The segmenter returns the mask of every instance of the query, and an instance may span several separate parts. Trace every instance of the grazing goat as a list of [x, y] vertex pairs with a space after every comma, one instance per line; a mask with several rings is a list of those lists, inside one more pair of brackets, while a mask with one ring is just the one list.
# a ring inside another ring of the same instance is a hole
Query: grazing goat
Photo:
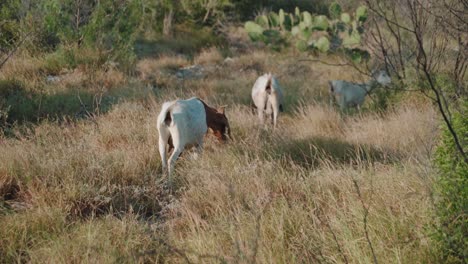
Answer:
[[[208, 128], [212, 130], [214, 135], [222, 142], [226, 141], [228, 137], [231, 138], [229, 122], [225, 114], [225, 106], [216, 109], [208, 106], [205, 102], [197, 98], [192, 98], [188, 100], [180, 100], [164, 103], [160, 114], [158, 117], [159, 143], [159, 150], [163, 166], [163, 171], [166, 167], [166, 144], [169, 145], [168, 153], [174, 150], [169, 160], [169, 175], [171, 174], [175, 161], [182, 152], [186, 145], [197, 145], [200, 152], [203, 144], [203, 137], [206, 133]], [[176, 115], [177, 122], [173, 122], [174, 112]], [[203, 108], [199, 107], [201, 102]]]
[[222, 142], [226, 141], [229, 138], [231, 138], [231, 132], [228, 120], [225, 114], [225, 106], [218, 107], [218, 109], [213, 108], [209, 106], [204, 102], [200, 100], [203, 104], [205, 109], [207, 125], [208, 127], [213, 133], [218, 140]]
[[372, 74], [372, 79], [366, 83], [360, 84], [350, 82], [341, 80], [335, 80], [329, 81], [330, 92], [331, 100], [335, 99], [342, 111], [343, 110], [349, 107], [356, 107], [359, 109], [363, 103], [366, 95], [375, 87], [377, 83], [385, 86], [391, 83], [391, 79], [386, 71], [380, 71]]
[[279, 112], [283, 112], [283, 94], [282, 89], [277, 80], [270, 72], [261, 76], [257, 79], [252, 89], [252, 97], [254, 105], [257, 108], [258, 116], [262, 124], [264, 123], [264, 111], [267, 115], [271, 115], [274, 126], [275, 128], [277, 125], [277, 120]]

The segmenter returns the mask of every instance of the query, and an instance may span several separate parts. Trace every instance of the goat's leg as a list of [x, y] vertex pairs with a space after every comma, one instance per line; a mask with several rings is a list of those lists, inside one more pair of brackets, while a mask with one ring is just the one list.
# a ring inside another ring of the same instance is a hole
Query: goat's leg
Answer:
[[251, 111], [254, 116], [257, 108], [256, 105], [252, 102], [250, 108], [251, 106]]
[[277, 126], [278, 110], [280, 110], [275, 108], [273, 111], [272, 116], [272, 122], [275, 129]]
[[203, 150], [203, 138], [199, 139], [201, 140], [198, 140], [197, 146], [196, 148], [198, 153], [201, 154]]
[[159, 147], [159, 153], [161, 158], [162, 168], [163, 174], [167, 167], [166, 150], [166, 145], [168, 141], [168, 137], [162, 133], [160, 131], [159, 139], [159, 143], [158, 141]]
[[173, 152], [174, 147], [172, 139], [172, 136], [169, 136], [168, 141], [168, 152], [169, 156], [171, 153], [172, 150]]
[[264, 124], [264, 115], [263, 111], [264, 112], [263, 108], [259, 108], [257, 109], [258, 111], [258, 117], [260, 121], [261, 124]]
[[172, 174], [174, 169], [175, 163], [177, 159], [182, 152], [183, 151], [183, 147], [176, 145], [174, 149], [174, 151], [171, 155], [168, 162], [168, 179], [170, 184], [172, 180], [171, 177]]

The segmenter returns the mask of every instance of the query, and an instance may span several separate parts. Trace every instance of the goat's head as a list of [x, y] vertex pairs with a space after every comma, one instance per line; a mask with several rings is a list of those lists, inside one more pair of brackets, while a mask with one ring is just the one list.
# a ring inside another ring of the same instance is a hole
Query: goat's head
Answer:
[[225, 114], [225, 110], [226, 106], [222, 106], [217, 109], [216, 109], [209, 107], [209, 111], [206, 111], [207, 115], [207, 123], [208, 127], [212, 130], [216, 138], [221, 141], [226, 141], [229, 137], [231, 140], [231, 132], [228, 120]]
[[226, 109], [226, 106], [222, 106], [217, 108], [216, 111], [212, 117], [206, 119], [210, 120], [208, 123], [208, 127], [210, 127], [214, 134], [216, 138], [221, 141], [225, 141], [229, 138], [231, 138], [231, 127], [229, 126], [229, 122], [227, 118], [225, 113]]
[[378, 83], [384, 86], [390, 85], [392, 81], [391, 78], [387, 72], [388, 71], [383, 70], [379, 70], [372, 73], [372, 78]]

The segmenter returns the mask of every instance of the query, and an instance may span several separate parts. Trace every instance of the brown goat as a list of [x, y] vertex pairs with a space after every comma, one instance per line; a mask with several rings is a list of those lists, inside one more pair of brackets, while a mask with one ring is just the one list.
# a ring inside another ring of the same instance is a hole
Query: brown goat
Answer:
[[[205, 109], [206, 115], [206, 120], [208, 128], [212, 131], [215, 137], [221, 142], [225, 142], [229, 137], [231, 140], [231, 133], [229, 123], [227, 118], [225, 114], [225, 106], [222, 106], [217, 109], [209, 106], [203, 101], [199, 99], [203, 104]], [[172, 139], [170, 136], [168, 141], [169, 149], [169, 153], [174, 148], [173, 145]]]

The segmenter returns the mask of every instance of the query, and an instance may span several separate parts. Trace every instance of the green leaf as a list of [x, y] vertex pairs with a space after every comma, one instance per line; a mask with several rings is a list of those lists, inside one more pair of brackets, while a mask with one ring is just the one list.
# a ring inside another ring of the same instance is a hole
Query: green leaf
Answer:
[[297, 15], [291, 14], [290, 13], [291, 25], [293, 26], [298, 25], [300, 21], [300, 17], [295, 16]]
[[361, 62], [366, 61], [370, 58], [370, 54], [367, 51], [355, 48], [356, 49], [345, 49], [345, 54], [355, 63], [363, 63]]
[[342, 13], [341, 16], [341, 21], [345, 23], [350, 23], [351, 19], [351, 16], [347, 13]]
[[270, 29], [269, 30], [265, 30], [263, 33], [264, 36], [270, 39], [277, 39], [281, 38], [281, 35], [279, 31], [278, 30], [274, 30]]
[[250, 21], [246, 22], [244, 27], [248, 33], [253, 33], [262, 34], [264, 30], [260, 25], [254, 22]]
[[303, 18], [303, 22], [306, 26], [307, 27], [311, 27], [312, 25], [312, 15], [308, 12], [306, 11], [302, 13]]
[[330, 42], [327, 37], [323, 36], [322, 36], [315, 42], [314, 46], [321, 52], [327, 52], [330, 48]]
[[367, 7], [363, 5], [363, 6], [358, 7], [356, 11], [356, 16], [357, 20], [361, 22], [365, 22], [366, 21], [368, 16], [368, 12]]
[[269, 23], [268, 18], [266, 15], [261, 15], [256, 17], [255, 22], [264, 28], [268, 28], [269, 27]]
[[342, 12], [342, 8], [341, 7], [338, 3], [335, 2], [330, 5], [329, 10], [330, 17], [334, 19], [338, 19], [340, 16]]
[[329, 25], [329, 23], [327, 17], [323, 15], [319, 15], [321, 16], [317, 16], [314, 18], [313, 29], [315, 29], [323, 31], [327, 29]]
[[303, 52], [307, 50], [308, 48], [307, 42], [303, 40], [298, 40], [296, 43], [296, 47], [299, 51]]
[[333, 51], [335, 51], [342, 46], [342, 40], [339, 36], [334, 34], [335, 35], [332, 35], [330, 43], [330, 49]]
[[346, 27], [347, 28], [345, 23], [340, 21], [338, 21], [335, 25], [335, 26], [338, 31], [342, 32], [346, 31]]
[[356, 31], [353, 31], [351, 34], [346, 37], [343, 38], [343, 46], [347, 47], [360, 44], [361, 38], [360, 34]]
[[297, 33], [298, 35], [301, 30], [299, 27], [300, 26], [294, 26], [293, 28], [292, 26], [291, 33], [294, 37], [295, 35], [296, 37]]
[[299, 28], [302, 30], [306, 29], [307, 27], [307, 26], [304, 22], [300, 22], [299, 24]]
[[276, 13], [272, 12], [270, 12], [269, 17], [269, 19], [271, 27], [278, 27], [280, 24], [279, 20], [280, 21], [279, 17]]
[[261, 33], [253, 32], [248, 32], [248, 34], [251, 40], [254, 42], [258, 41], [263, 40], [263, 35]]
[[307, 29], [303, 29], [301, 32], [301, 38], [306, 41], [309, 40], [310, 36], [311, 38], [312, 32], [310, 29], [306, 28]]
[[280, 9], [279, 12], [279, 22], [282, 28], [283, 27], [284, 29], [285, 25], [285, 13], [283, 9]]
[[290, 31], [292, 27], [292, 23], [293, 24], [291, 20], [290, 16], [285, 16], [284, 21], [282, 24], [282, 28], [287, 31]]

